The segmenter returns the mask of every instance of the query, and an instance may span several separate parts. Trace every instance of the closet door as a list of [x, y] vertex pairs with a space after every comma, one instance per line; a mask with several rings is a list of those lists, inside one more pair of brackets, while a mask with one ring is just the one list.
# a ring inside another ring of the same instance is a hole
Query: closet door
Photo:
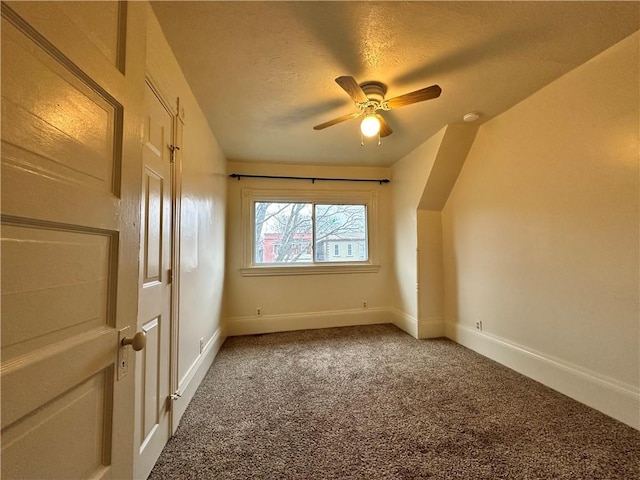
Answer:
[[173, 204], [172, 196], [174, 145], [174, 115], [152, 88], [148, 84], [145, 91], [145, 116], [143, 144], [142, 218], [139, 293], [138, 327], [147, 334], [147, 344], [137, 368], [136, 395], [136, 443], [138, 455], [135, 461], [134, 472], [136, 478], [146, 478], [171, 435], [170, 345], [172, 300], [171, 271]]

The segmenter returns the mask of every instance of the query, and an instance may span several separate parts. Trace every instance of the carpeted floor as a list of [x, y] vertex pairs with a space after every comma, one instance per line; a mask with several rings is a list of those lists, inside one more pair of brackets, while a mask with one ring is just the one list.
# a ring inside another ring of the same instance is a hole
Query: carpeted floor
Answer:
[[640, 479], [640, 432], [547, 388], [446, 339], [417, 341], [390, 324], [306, 331], [228, 338], [185, 414], [176, 435], [167, 444], [149, 479], [578, 479]]

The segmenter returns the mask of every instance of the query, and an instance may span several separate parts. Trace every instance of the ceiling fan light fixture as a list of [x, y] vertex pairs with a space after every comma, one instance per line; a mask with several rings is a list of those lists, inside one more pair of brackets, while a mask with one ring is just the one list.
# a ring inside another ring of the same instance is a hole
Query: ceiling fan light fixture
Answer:
[[367, 115], [362, 121], [360, 127], [362, 134], [367, 137], [372, 137], [378, 134], [380, 130], [381, 125], [379, 119], [374, 115]]

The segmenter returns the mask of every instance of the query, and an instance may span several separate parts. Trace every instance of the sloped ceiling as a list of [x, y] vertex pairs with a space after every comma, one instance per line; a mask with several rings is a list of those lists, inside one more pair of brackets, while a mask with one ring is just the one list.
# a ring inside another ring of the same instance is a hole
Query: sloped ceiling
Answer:
[[[278, 2], [160, 1], [151, 3], [167, 38], [227, 158], [231, 160], [305, 164], [390, 166], [447, 124], [461, 123], [464, 114], [473, 111], [481, 112], [480, 123], [494, 117], [640, 28], [640, 2]], [[433, 84], [442, 86], [441, 97], [383, 113], [394, 133], [377, 146], [375, 141], [360, 146], [359, 120], [353, 120], [316, 132], [312, 126], [356, 110], [352, 101], [333, 79], [341, 75], [352, 75], [360, 82], [376, 80], [388, 85], [387, 99]]]

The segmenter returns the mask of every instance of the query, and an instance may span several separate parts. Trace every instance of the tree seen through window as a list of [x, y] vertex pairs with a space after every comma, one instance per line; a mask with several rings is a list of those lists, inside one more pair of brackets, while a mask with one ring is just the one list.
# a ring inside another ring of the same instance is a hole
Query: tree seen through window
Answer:
[[353, 261], [353, 258], [342, 258], [338, 255], [341, 250], [347, 251], [347, 245], [359, 245], [358, 261], [368, 261], [367, 244], [367, 222], [366, 205], [297, 203], [255, 202], [254, 245], [254, 264], [281, 263], [301, 263]]

